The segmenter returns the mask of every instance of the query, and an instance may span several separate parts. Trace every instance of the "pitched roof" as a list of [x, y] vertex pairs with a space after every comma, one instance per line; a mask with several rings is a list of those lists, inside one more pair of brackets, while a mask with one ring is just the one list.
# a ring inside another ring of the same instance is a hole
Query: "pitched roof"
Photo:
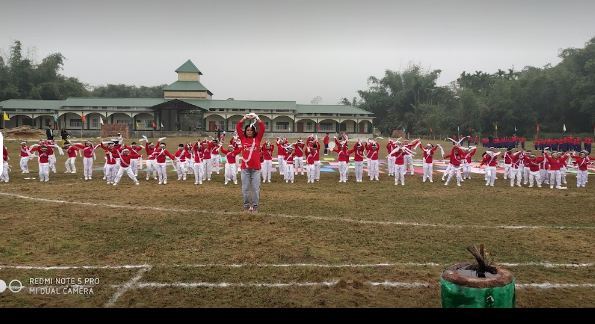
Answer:
[[160, 98], [87, 98], [77, 97], [75, 98], [68, 98], [62, 102], [61, 106], [66, 107], [91, 107], [95, 106], [106, 107], [150, 107], [162, 103], [167, 100]]
[[226, 109], [234, 109], [257, 110], [270, 110], [274, 109], [291, 110], [295, 110], [295, 101], [265, 101], [243, 100], [199, 100], [182, 100], [184, 101], [197, 106], [207, 109], [211, 108]]
[[198, 81], [175, 81], [175, 82], [163, 88], [164, 91], [207, 91], [212, 96], [212, 92], [205, 87]]
[[8, 99], [10, 100], [0, 101], [0, 107], [7, 109], [34, 109], [41, 110], [45, 109], [52, 110], [58, 109], [63, 104], [64, 100], [40, 100], [18, 99]]
[[183, 64], [174, 71], [179, 73], [181, 72], [184, 73], [199, 73], [199, 75], [203, 75], [202, 74], [199, 69], [195, 66], [191, 60], [189, 59]]
[[356, 107], [344, 105], [307, 105], [297, 104], [296, 109], [298, 114], [313, 113], [324, 113], [347, 114], [356, 114], [373, 115], [373, 113]]

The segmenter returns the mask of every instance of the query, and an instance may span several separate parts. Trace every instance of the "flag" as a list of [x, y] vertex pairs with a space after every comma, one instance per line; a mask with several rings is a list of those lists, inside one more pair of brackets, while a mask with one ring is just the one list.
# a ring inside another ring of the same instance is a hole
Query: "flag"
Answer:
[[497, 123], [494, 123], [495, 130], [497, 131], [498, 130], [497, 125]]
[[83, 123], [87, 122], [86, 121], [86, 115], [85, 117], [84, 112], [81, 117]]
[[104, 125], [104, 122], [102, 117], [100, 117], [100, 124], [103, 125]]
[[163, 123], [160, 123], [160, 127], [163, 128], [164, 128], [164, 127]]
[[3, 114], [3, 120], [5, 121], [9, 121], [10, 119], [7, 113], [5, 111]]
[[563, 132], [566, 132], [566, 127], [564, 123], [563, 126]]
[[152, 128], [154, 129], [158, 128], [157, 127], [155, 120], [153, 120], [152, 123]]
[[58, 115], [57, 114], [53, 114], [53, 118], [55, 122], [58, 122]]

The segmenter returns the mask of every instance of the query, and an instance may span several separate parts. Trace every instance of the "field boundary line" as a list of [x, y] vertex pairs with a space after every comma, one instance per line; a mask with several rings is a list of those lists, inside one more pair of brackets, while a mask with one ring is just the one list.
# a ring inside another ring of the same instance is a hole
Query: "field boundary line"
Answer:
[[[335, 222], [352, 223], [368, 225], [385, 225], [424, 227], [447, 228], [453, 228], [462, 229], [466, 228], [485, 229], [510, 229], [514, 230], [521, 229], [557, 229], [564, 230], [568, 229], [589, 230], [595, 229], [595, 226], [545, 225], [487, 225], [465, 224], [438, 224], [411, 222], [393, 221], [364, 220], [358, 219], [329, 217], [308, 215], [292, 215], [275, 213], [259, 212], [263, 216], [270, 216], [279, 218], [298, 219], [303, 219], [320, 221]], [[209, 214], [211, 215], [216, 214], [234, 216], [246, 215], [246, 212], [230, 212], [195, 209], [185, 209], [145, 206], [122, 205], [99, 203], [81, 202], [42, 198], [28, 196], [12, 193], [0, 192], [0, 196], [6, 196], [43, 202], [61, 204], [67, 204], [98, 207], [104, 207], [122, 209], [145, 210], [150, 210], [168, 212], [196, 213]]]
[[105, 303], [104, 307], [113, 307], [117, 301], [123, 294], [129, 290], [134, 288], [138, 281], [142, 278], [145, 273], [151, 270], [151, 266], [142, 268], [136, 273], [136, 275], [123, 285], [119, 287], [112, 297]]

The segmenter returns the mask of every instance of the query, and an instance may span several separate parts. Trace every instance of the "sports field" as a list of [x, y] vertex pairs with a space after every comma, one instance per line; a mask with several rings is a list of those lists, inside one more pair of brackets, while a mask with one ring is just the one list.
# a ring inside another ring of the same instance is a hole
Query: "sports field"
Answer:
[[[102, 181], [103, 152], [98, 152], [93, 181], [83, 181], [81, 158], [77, 159], [77, 174], [64, 174], [64, 156], [58, 156], [58, 174], [51, 173], [49, 183], [39, 183], [36, 160], [29, 163], [31, 174], [21, 175], [18, 166], [18, 141], [8, 141], [12, 168], [10, 184], [0, 183], [0, 278], [7, 283], [16, 279], [22, 283], [22, 291], [15, 293], [7, 289], [0, 295], [0, 307], [340, 307], [440, 307], [439, 277], [443, 269], [454, 263], [473, 260], [464, 247], [484, 243], [496, 262], [512, 271], [517, 279], [517, 307], [595, 307], [595, 217], [594, 174], [586, 188], [577, 189], [575, 174], [569, 174], [567, 190], [510, 187], [500, 173], [495, 187], [484, 187], [483, 174], [475, 173], [458, 188], [454, 182], [444, 187], [438, 166], [432, 183], [422, 183], [420, 174], [406, 176], [406, 186], [394, 186], [394, 179], [387, 176], [385, 164], [381, 164], [381, 181], [356, 183], [351, 168], [348, 183], [338, 183], [338, 173], [329, 161], [324, 162], [320, 183], [307, 184], [305, 176], [297, 175], [295, 184], [285, 184], [276, 172], [271, 183], [262, 184], [260, 210], [256, 215], [242, 212], [240, 185], [223, 185], [223, 175], [214, 175], [213, 180], [200, 186], [195, 186], [192, 175], [186, 182], [176, 181], [175, 171], [169, 166], [169, 184], [160, 187], [154, 180], [145, 181], [143, 171], [140, 186], [136, 186], [125, 176], [116, 188]], [[171, 138], [167, 140], [169, 150], [192, 139]], [[387, 154], [383, 141], [380, 157]]]

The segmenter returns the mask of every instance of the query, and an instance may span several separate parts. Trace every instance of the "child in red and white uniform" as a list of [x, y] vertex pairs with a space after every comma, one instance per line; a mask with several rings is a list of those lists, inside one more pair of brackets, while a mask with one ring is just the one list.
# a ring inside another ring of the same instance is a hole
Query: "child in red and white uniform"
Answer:
[[207, 181], [211, 181], [211, 177], [213, 168], [213, 166], [211, 158], [212, 157], [211, 152], [212, 152], [211, 148], [212, 142], [203, 141], [201, 146], [202, 154], [204, 169], [204, 174], [207, 180]]
[[[49, 168], [53, 173], [57, 173], [56, 166], [56, 162], [55, 149], [50, 149], [52, 150], [48, 150], [49, 154], [48, 158]], [[48, 141], [44, 141], [46, 146], [49, 147], [58, 148], [58, 147], [54, 142], [53, 140], [46, 140]], [[59, 149], [59, 150], [60, 155], [64, 155], [61, 149]]]
[[9, 167], [8, 163], [9, 159], [9, 156], [7, 148], [3, 144], [3, 162], [2, 160], [3, 166], [2, 172], [0, 175], [0, 182], [3, 181], [6, 183], [10, 182], [9, 181]]
[[178, 149], [174, 154], [175, 158], [175, 164], [177, 175], [177, 179], [178, 181], [182, 180], [185, 181], [187, 177], [187, 161], [191, 158], [191, 154], [186, 148], [184, 144], [179, 144]]
[[491, 147], [486, 153], [480, 163], [480, 167], [486, 165], [485, 171], [486, 173], [486, 182], [485, 186], [494, 186], [496, 178], [496, 168], [498, 164], [498, 156], [501, 152], [495, 153]]
[[368, 161], [368, 175], [371, 181], [375, 180], [379, 182], [379, 163], [378, 159], [379, 155], [379, 144], [375, 141], [369, 141], [366, 147], [366, 154]]
[[100, 145], [98, 144], [94, 146], [90, 141], [86, 141], [84, 144], [80, 143], [75, 143], [72, 145], [83, 151], [82, 152], [83, 160], [83, 166], [84, 180], [92, 180], [93, 164], [94, 159], [95, 161], [95, 151]]
[[294, 168], [294, 161], [295, 153], [293, 147], [293, 145], [289, 144], [288, 145], [284, 147], [285, 151], [284, 163], [285, 169], [285, 176], [284, 178], [287, 184], [290, 180], [293, 184], [294, 182], [294, 175], [295, 177]]
[[304, 140], [298, 139], [297, 143], [294, 144], [294, 151], [295, 155], [294, 160], [295, 175], [296, 175], [300, 172], [303, 176], [305, 171], [304, 164], [304, 149], [305, 145], [303, 141]]
[[20, 154], [20, 165], [21, 173], [24, 174], [28, 174], [29, 172], [28, 163], [31, 156], [31, 152], [29, 151], [29, 147], [27, 146], [25, 141], [23, 141], [22, 143], [21, 141]]
[[53, 153], [53, 149], [45, 144], [39, 145], [33, 145], [30, 151], [33, 152], [37, 152], [38, 158], [39, 170], [39, 174], [40, 182], [49, 182], [49, 159], [50, 153]]
[[65, 162], [65, 172], [63, 173], [76, 173], [76, 157], [78, 156], [78, 152], [79, 148], [77, 146], [67, 143], [64, 145], [64, 149], [65, 149], [67, 154], [67, 158]]
[[577, 168], [577, 188], [585, 188], [588, 181], [588, 166], [593, 163], [593, 159], [589, 156], [587, 150], [582, 150], [578, 155], [574, 154], [572, 156], [574, 163]]
[[507, 180], [510, 174], [511, 170], [512, 161], [512, 157], [513, 151], [512, 153], [512, 148], [508, 148], [504, 153], [503, 157], [504, 165], [504, 180]]
[[532, 188], [534, 186], [534, 182], [537, 186], [537, 187], [541, 188], [541, 185], [542, 181], [540, 177], [540, 166], [543, 160], [543, 157], [536, 157], [535, 154], [530, 154], [527, 159], [525, 164], [526, 165], [524, 166], [529, 168], [529, 188]]
[[348, 166], [350, 154], [354, 152], [354, 149], [350, 150], [347, 149], [347, 141], [343, 141], [339, 142], [335, 136], [334, 138], [335, 142], [335, 146], [333, 149], [334, 152], [338, 153], [337, 159], [339, 166], [340, 179], [339, 182], [342, 183], [346, 183], [348, 178]]
[[137, 178], [138, 178], [138, 172], [142, 167], [142, 149], [143, 147], [139, 145], [138, 146], [136, 142], [132, 142], [130, 146], [125, 146], [125, 148], [129, 149], [132, 160], [131, 161], [131, 166], [130, 164], [131, 169]]
[[268, 140], [263, 145], [261, 149], [261, 156], [263, 160], [261, 164], [261, 172], [262, 178], [263, 183], [267, 182], [271, 183], [272, 165], [272, 157], [274, 148]]
[[471, 169], [472, 159], [476, 152], [477, 152], [477, 148], [475, 147], [470, 147], [465, 150], [465, 153], [463, 163], [463, 180], [467, 179], [471, 179]]
[[[388, 171], [388, 176], [392, 176], [394, 175], [395, 165], [395, 157], [390, 154], [389, 153], [387, 159]], [[388, 153], [392, 152], [394, 148], [395, 148], [397, 144], [391, 139], [389, 139], [387, 145], [386, 144], [387, 151]]]
[[167, 184], [167, 175], [166, 158], [169, 157], [173, 161], [177, 158], [166, 149], [166, 143], [160, 142], [160, 146], [155, 149], [156, 153], [155, 160], [156, 160], [157, 170], [160, 186], [162, 183], [163, 185]]
[[229, 181], [233, 181], [233, 183], [237, 185], [237, 181], [236, 158], [237, 155], [242, 152], [241, 147], [234, 147], [233, 145], [229, 145], [227, 149], [220, 147], [221, 153], [225, 154], [226, 158], [225, 169], [225, 179], [224, 184], [227, 185]]
[[404, 186], [404, 182], [406, 170], [406, 166], [405, 162], [406, 156], [409, 150], [404, 144], [402, 147], [398, 141], [396, 143], [397, 145], [389, 154], [395, 157], [395, 165], [394, 172], [395, 180], [394, 185], [398, 185], [400, 180], [402, 186]]
[[315, 181], [319, 181], [320, 179], [320, 172], [321, 166], [320, 155], [320, 151], [321, 147], [317, 137], [316, 138], [313, 142], [312, 140], [310, 148], [313, 151], [314, 155], [314, 167], [315, 173], [314, 177]]
[[561, 154], [555, 151], [551, 156], [547, 153], [544, 154], [549, 163], [549, 184], [552, 190], [555, 185], [556, 189], [562, 189], [561, 184], [561, 175], [560, 170], [564, 162], [568, 155], [566, 154]]
[[461, 186], [462, 179], [461, 172], [461, 165], [464, 158], [464, 154], [457, 142], [448, 154], [443, 157], [445, 158], [449, 158], [449, 162], [450, 170], [448, 176], [444, 185], [447, 186], [450, 181], [456, 174], [457, 186]]
[[195, 179], [195, 185], [202, 185], [203, 179], [205, 178], [204, 171], [203, 159], [203, 155], [200, 142], [197, 142], [192, 145], [192, 154], [193, 168]]
[[435, 146], [429, 143], [422, 149], [423, 153], [423, 173], [422, 182], [426, 182], [426, 178], [431, 184], [433, 181], [433, 156], [440, 145], [439, 143]]
[[280, 175], [285, 176], [285, 164], [284, 166], [286, 152], [285, 149], [286, 144], [287, 146], [286, 139], [284, 140], [277, 138], [276, 142], [277, 150], [277, 157], [279, 172]]
[[220, 147], [217, 140], [214, 140], [208, 143], [211, 150], [211, 159], [212, 171], [216, 172], [217, 175], [221, 174], [220, 173], [220, 160], [219, 149]]
[[118, 171], [117, 165], [116, 154], [119, 158], [119, 153], [113, 142], [109, 142], [105, 143], [102, 142], [100, 146], [104, 150], [106, 162], [105, 168], [105, 178], [108, 184], [113, 184], [116, 175]]
[[[152, 173], [153, 178], [156, 180], [158, 179], [157, 174], [157, 167], [155, 158], [157, 153], [155, 144], [154, 144], [150, 142], [146, 141], [145, 146], [145, 150], [147, 154], [147, 159], [145, 160], [146, 168], [146, 180], [148, 181]], [[157, 145], [159, 145], [159, 141], [158, 140]]]
[[363, 180], [363, 166], [365, 154], [364, 150], [366, 150], [364, 146], [359, 139], [358, 139], [353, 148], [354, 152], [354, 156], [355, 172], [356, 182], [362, 182]]
[[510, 186], [513, 188], [514, 184], [516, 178], [517, 186], [521, 188], [522, 174], [522, 162], [525, 156], [524, 152], [522, 151], [521, 151], [509, 154], [511, 162], [510, 171], [509, 178], [510, 176]]
[[134, 185], [139, 185], [139, 182], [136, 177], [131, 167], [131, 162], [137, 159], [137, 158], [131, 155], [131, 150], [127, 148], [123, 148], [121, 152], [119, 162], [120, 166], [115, 177], [113, 184], [115, 187], [119, 182], [123, 174], [126, 173], [131, 180], [136, 184]]
[[405, 163], [406, 169], [405, 173], [407, 173], [407, 171], [410, 171], [410, 175], [414, 175], [413, 155], [415, 154], [414, 152], [421, 142], [420, 139], [416, 139], [409, 143], [407, 142], [409, 141], [404, 141], [404, 144], [407, 149], [405, 152]]
[[316, 150], [310, 145], [306, 145], [305, 151], [306, 157], [306, 167], [307, 179], [307, 183], [314, 183], [315, 181], [316, 174], [315, 165], [315, 160]]

